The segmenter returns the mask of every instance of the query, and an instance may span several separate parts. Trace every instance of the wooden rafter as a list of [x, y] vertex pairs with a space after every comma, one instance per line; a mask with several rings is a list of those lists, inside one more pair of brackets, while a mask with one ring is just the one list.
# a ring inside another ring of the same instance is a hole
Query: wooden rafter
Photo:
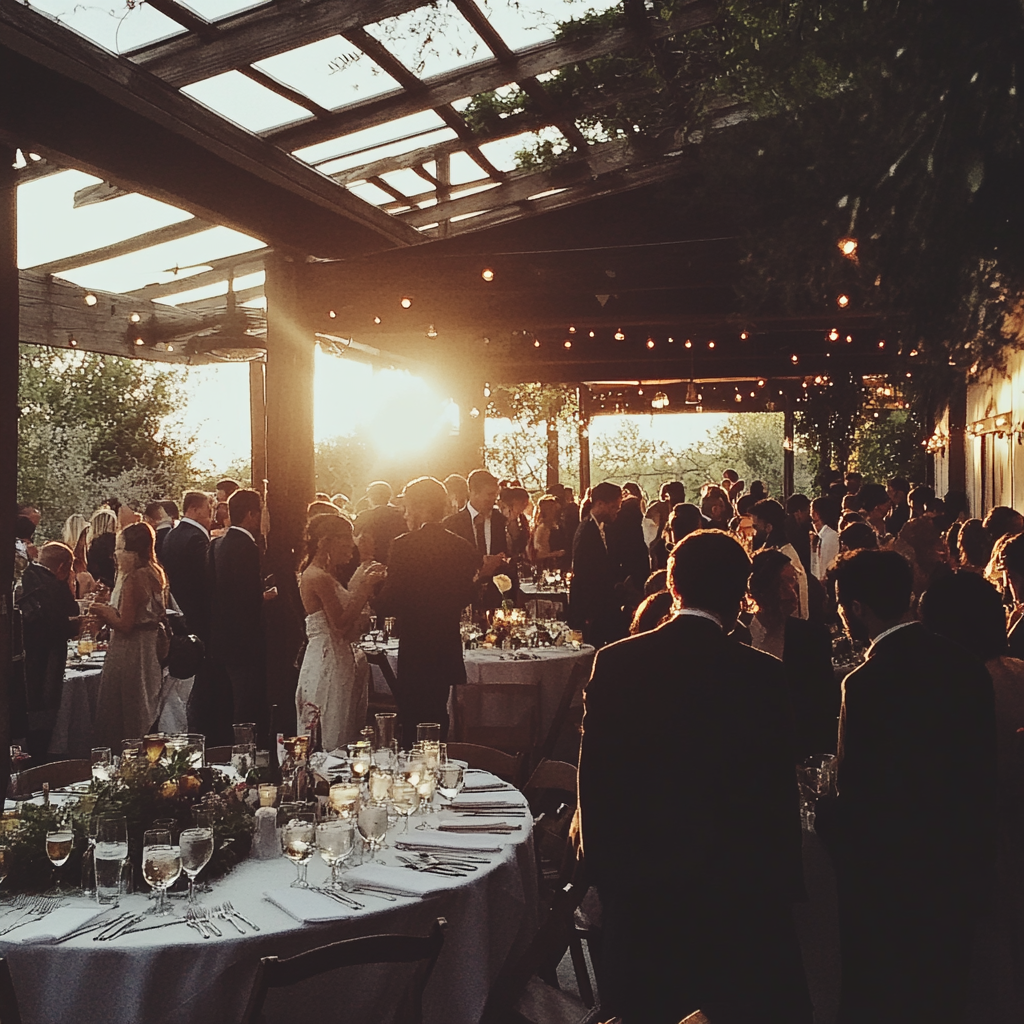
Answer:
[[127, 294], [139, 301], [157, 300], [190, 291], [227, 280], [229, 275], [235, 278], [257, 272], [264, 269], [266, 257], [273, 250], [261, 248], [258, 252], [208, 261], [205, 265], [213, 269], [160, 284], [151, 284]]
[[301, 122], [264, 132], [264, 137], [286, 148], [296, 149], [427, 109], [436, 109], [462, 98], [493, 90], [509, 83], [526, 79], [575, 63], [645, 44], [651, 39], [667, 37], [712, 23], [717, 17], [717, 8], [704, 0], [695, 0], [670, 21], [654, 23], [648, 32], [642, 34], [625, 27], [537, 45], [515, 52], [513, 61], [485, 60], [423, 81], [417, 90], [405, 89], [343, 108], [322, 119]]

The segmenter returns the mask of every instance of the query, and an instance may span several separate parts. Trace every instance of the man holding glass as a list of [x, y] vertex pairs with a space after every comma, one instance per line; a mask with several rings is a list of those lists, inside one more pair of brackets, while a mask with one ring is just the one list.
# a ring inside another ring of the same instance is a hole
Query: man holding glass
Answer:
[[730, 638], [744, 595], [752, 563], [741, 545], [724, 531], [700, 530], [685, 537], [670, 554], [668, 575], [675, 602], [675, 616], [659, 627], [599, 650], [586, 692], [579, 777], [579, 808], [582, 845], [588, 876], [596, 883], [604, 909], [606, 982], [602, 1010], [622, 1016], [624, 1024], [674, 1024], [699, 1009], [717, 1024], [811, 1024], [812, 1014], [790, 904], [802, 895], [801, 835], [793, 760], [794, 741], [785, 678], [779, 661]]

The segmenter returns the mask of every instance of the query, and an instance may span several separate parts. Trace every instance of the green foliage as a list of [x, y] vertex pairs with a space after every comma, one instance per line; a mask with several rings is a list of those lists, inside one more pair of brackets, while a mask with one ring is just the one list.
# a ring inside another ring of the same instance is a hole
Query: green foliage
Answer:
[[354, 499], [362, 494], [365, 487], [370, 481], [375, 459], [371, 446], [366, 438], [357, 433], [349, 436], [339, 436], [315, 445], [315, 468], [316, 490], [332, 495], [341, 492]]
[[894, 476], [901, 476], [911, 481], [920, 482], [924, 480], [926, 454], [921, 442], [925, 434], [914, 411], [896, 410], [887, 414], [882, 413], [876, 421], [871, 415], [857, 427], [854, 445], [856, 453], [855, 468], [864, 475], [865, 480], [882, 483]]

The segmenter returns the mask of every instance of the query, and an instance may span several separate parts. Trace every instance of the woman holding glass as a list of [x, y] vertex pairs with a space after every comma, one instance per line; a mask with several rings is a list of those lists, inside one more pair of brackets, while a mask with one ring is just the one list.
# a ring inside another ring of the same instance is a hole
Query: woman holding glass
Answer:
[[352, 642], [358, 639], [364, 610], [377, 582], [383, 578], [384, 567], [373, 561], [363, 562], [352, 575], [347, 590], [336, 578], [333, 571], [348, 564], [354, 549], [352, 523], [339, 515], [326, 514], [314, 517], [307, 529], [307, 555], [300, 581], [300, 594], [306, 614], [307, 647], [304, 654], [296, 694], [296, 707], [300, 728], [307, 728], [311, 704], [320, 709], [320, 726], [324, 749], [330, 751], [356, 739], [366, 717], [369, 670], [365, 655], [352, 649]]
[[123, 550], [119, 555], [119, 575], [109, 604], [98, 597], [90, 613], [112, 628], [112, 636], [101, 677], [95, 728], [96, 739], [115, 750], [124, 736], [143, 736], [152, 732], [159, 710], [159, 698], [163, 675], [157, 651], [157, 632], [166, 608], [166, 578], [154, 555], [155, 531], [146, 523], [136, 523], [123, 530]]

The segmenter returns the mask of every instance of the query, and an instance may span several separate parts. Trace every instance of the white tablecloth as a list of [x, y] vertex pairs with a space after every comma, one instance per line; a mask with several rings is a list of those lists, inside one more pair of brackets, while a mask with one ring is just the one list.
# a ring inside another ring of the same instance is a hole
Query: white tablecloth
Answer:
[[[90, 934], [58, 945], [21, 945], [16, 931], [0, 940], [0, 955], [8, 959], [25, 1024], [229, 1024], [240, 1020], [261, 955], [287, 956], [340, 939], [383, 932], [425, 934], [437, 916], [448, 920], [446, 940], [425, 995], [425, 1020], [437, 1024], [471, 1024], [479, 1019], [490, 985], [508, 957], [522, 950], [536, 928], [536, 877], [530, 817], [505, 819], [524, 825], [518, 833], [473, 837], [502, 850], [465, 879], [436, 876], [445, 890], [422, 899], [403, 897], [392, 903], [366, 894], [355, 897], [367, 906], [361, 911], [349, 911], [324, 899], [324, 906], [343, 915], [331, 923], [303, 925], [263, 898], [263, 892], [288, 886], [296, 874], [288, 860], [246, 861], [214, 885], [203, 901], [209, 906], [227, 900], [263, 930], [242, 936], [220, 921], [224, 937], [204, 940], [184, 923], [99, 943]], [[381, 1006], [396, 994], [396, 967], [373, 966], [309, 981], [313, 989], [289, 989], [267, 998], [267, 1021], [294, 1024], [298, 1006], [302, 1017], [315, 1016], [319, 998], [344, 1001], [352, 1019], [369, 1023], [381, 1019]], [[308, 867], [311, 884], [324, 884], [328, 870], [317, 855]], [[123, 898], [123, 908], [142, 910], [149, 905], [143, 895]], [[440, 820], [413, 817], [408, 839], [427, 834], [416, 825]], [[394, 865], [397, 851], [388, 848], [381, 856]], [[176, 915], [184, 914], [183, 900], [172, 899]], [[411, 880], [425, 876], [408, 870]]]

